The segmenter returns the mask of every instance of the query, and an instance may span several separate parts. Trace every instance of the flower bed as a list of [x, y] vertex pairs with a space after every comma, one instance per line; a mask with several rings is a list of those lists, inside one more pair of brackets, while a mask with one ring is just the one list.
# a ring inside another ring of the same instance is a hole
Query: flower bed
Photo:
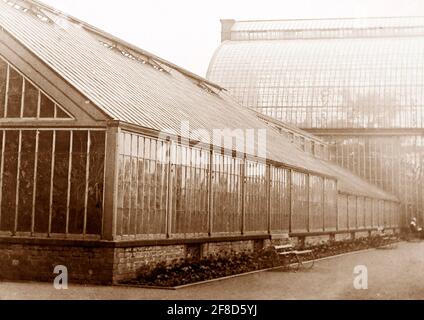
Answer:
[[[181, 259], [171, 264], [162, 263], [152, 268], [146, 267], [139, 269], [137, 278], [129, 281], [123, 282], [123, 284], [161, 287], [174, 287], [209, 280], [270, 268], [282, 266], [281, 265], [277, 255], [273, 249], [267, 248], [260, 251], [252, 253], [243, 252], [239, 253], [232, 252], [222, 256], [211, 256], [199, 259], [191, 258]], [[378, 247], [387, 244], [381, 237], [377, 237], [365, 238], [335, 242], [329, 242], [311, 246], [306, 247], [313, 250], [316, 259], [327, 257], [344, 253]]]

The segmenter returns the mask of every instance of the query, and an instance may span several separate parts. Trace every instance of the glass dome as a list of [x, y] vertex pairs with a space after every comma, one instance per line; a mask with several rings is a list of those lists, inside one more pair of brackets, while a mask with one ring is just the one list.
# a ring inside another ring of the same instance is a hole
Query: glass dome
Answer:
[[424, 124], [424, 75], [424, 36], [402, 36], [400, 37], [328, 38], [287, 40], [225, 41], [217, 50], [210, 64], [207, 77], [228, 89], [238, 102], [247, 107], [251, 107], [262, 113], [303, 128], [423, 128]]

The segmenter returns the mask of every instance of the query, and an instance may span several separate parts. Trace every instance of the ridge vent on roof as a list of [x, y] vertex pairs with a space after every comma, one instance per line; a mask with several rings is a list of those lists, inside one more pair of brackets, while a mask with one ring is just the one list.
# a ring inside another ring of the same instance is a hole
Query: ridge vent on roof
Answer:
[[169, 73], [169, 70], [164, 66], [158, 62], [151, 58], [147, 56], [139, 54], [128, 48], [124, 46], [116, 44], [117, 43], [112, 43], [102, 39], [103, 40], [99, 40], [100, 43], [107, 48], [111, 50], [114, 50], [120, 53], [127, 58], [136, 61], [140, 62], [143, 64], [147, 64], [159, 71]]
[[15, 3], [17, 2], [25, 4], [25, 6], [30, 6], [38, 8], [38, 10], [43, 10], [63, 18], [82, 27], [83, 29], [92, 34], [98, 36], [111, 42], [115, 42], [138, 54], [146, 55], [156, 64], [157, 68], [170, 73], [171, 70], [174, 70], [185, 76], [186, 78], [195, 79], [196, 81], [200, 81], [220, 91], [226, 91], [226, 89], [208, 80], [170, 62], [140, 48], [93, 26], [83, 21], [45, 4], [38, 0], [1, 0], [7, 3], [8, 1]]
[[39, 7], [25, 1], [19, 0], [2, 0], [2, 1], [15, 9], [19, 10], [25, 13], [28, 13], [44, 22], [53, 23], [53, 21], [44, 14]]

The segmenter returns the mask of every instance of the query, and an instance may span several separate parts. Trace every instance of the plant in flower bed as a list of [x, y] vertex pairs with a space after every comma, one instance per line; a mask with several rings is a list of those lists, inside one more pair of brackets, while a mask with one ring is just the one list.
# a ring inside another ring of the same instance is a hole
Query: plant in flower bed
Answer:
[[[244, 252], [240, 253], [232, 252], [219, 256], [211, 256], [203, 258], [187, 258], [174, 261], [173, 264], [161, 263], [152, 268], [148, 266], [139, 269], [137, 278], [123, 283], [129, 284], [164, 287], [173, 287], [208, 280], [264, 269], [281, 266], [281, 263], [277, 253], [271, 248], [267, 248], [256, 252], [251, 253]], [[314, 251], [315, 258], [321, 258], [340, 254], [355, 251], [378, 247], [386, 243], [378, 236], [374, 236], [369, 238], [363, 238], [334, 242], [328, 242], [307, 247]]]
[[312, 249], [314, 252], [315, 258], [322, 258], [349, 252], [363, 250], [367, 249], [380, 247], [391, 243], [391, 241], [385, 240], [380, 236], [376, 235], [368, 238], [361, 238], [350, 240], [328, 242], [317, 245], [310, 246], [309, 249]]
[[124, 282], [127, 284], [132, 284], [154, 286], [169, 287], [178, 286], [191, 283], [219, 278], [253, 271], [275, 267], [279, 266], [278, 260], [275, 257], [275, 253], [271, 250], [260, 250], [262, 251], [251, 253], [244, 252], [238, 253], [233, 252], [218, 256], [211, 256], [199, 259], [193, 258], [180, 259], [171, 264], [161, 263], [152, 269], [146, 266], [138, 270], [138, 275], [136, 279]]
[[366, 241], [369, 239], [355, 239], [353, 240], [348, 240], [336, 242], [332, 242], [324, 243], [317, 245], [311, 246], [310, 249], [313, 249], [316, 258], [321, 258], [349, 252], [367, 249], [372, 247], [370, 241]]

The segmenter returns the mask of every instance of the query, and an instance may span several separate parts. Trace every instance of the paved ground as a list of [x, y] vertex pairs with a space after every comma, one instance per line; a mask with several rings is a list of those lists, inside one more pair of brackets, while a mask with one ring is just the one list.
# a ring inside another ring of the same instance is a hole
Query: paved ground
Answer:
[[[394, 249], [374, 250], [356, 253], [317, 262], [313, 270], [301, 271], [296, 273], [275, 271], [261, 273], [183, 289], [177, 291], [142, 289], [138, 288], [118, 287], [79, 286], [70, 284], [69, 290], [55, 290], [51, 284], [43, 283], [22, 283], [0, 282], [0, 299], [153, 299], [157, 300], [164, 299], [238, 299], [242, 300], [257, 299], [424, 299], [424, 242], [418, 243], [401, 243]], [[354, 275], [354, 268], [358, 265], [365, 265], [368, 270], [368, 290], [356, 290], [353, 285]]]

